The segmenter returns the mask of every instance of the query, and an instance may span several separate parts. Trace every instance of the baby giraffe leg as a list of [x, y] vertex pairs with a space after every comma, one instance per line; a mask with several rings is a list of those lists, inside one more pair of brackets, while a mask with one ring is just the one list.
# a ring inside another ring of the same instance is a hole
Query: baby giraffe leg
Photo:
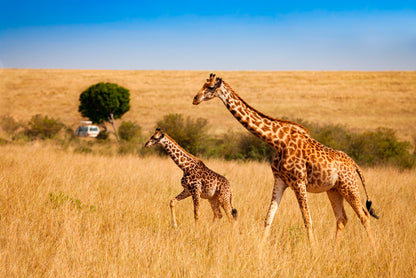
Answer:
[[230, 200], [228, 200], [221, 203], [221, 204], [227, 216], [227, 219], [228, 217], [230, 223], [232, 224], [234, 223], [234, 219], [232, 211], [232, 208]]
[[196, 193], [192, 195], [192, 197], [194, 205], [194, 214], [195, 222], [196, 226], [198, 224], [199, 216], [200, 197], [200, 194], [198, 193]]
[[190, 196], [190, 195], [187, 190], [183, 190], [179, 195], [170, 201], [171, 215], [173, 223], [174, 228], [177, 228], [177, 225], [175, 213], [175, 206], [177, 202], [186, 198]]

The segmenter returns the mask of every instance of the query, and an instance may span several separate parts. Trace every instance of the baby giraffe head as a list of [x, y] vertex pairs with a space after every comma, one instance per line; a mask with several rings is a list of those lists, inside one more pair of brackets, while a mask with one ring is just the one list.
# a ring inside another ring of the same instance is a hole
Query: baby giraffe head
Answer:
[[223, 82], [222, 83], [222, 78], [216, 77], [215, 78], [215, 74], [211, 73], [210, 76], [205, 83], [198, 93], [197, 93], [193, 99], [193, 105], [197, 105], [203, 101], [206, 101], [211, 99], [219, 95], [220, 90], [219, 89], [221, 86]]
[[155, 145], [159, 144], [161, 139], [165, 136], [163, 132], [159, 129], [161, 128], [156, 128], [155, 132], [147, 142], [146, 141], [145, 147], [148, 148], [153, 147], [151, 146]]

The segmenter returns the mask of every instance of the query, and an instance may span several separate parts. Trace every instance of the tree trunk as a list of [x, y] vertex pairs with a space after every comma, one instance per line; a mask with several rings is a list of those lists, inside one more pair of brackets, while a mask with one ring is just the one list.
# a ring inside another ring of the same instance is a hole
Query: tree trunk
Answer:
[[119, 143], [120, 143], [120, 139], [119, 138], [117, 129], [115, 124], [114, 119], [113, 113], [110, 113], [110, 115], [108, 119], [111, 124], [112, 124], [114, 131], [114, 133], [118, 142]]

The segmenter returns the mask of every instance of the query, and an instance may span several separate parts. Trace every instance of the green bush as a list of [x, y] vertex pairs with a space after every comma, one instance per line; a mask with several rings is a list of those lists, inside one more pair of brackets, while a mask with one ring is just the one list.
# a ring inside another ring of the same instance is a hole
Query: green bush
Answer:
[[334, 149], [343, 151], [348, 152], [348, 145], [350, 141], [351, 137], [351, 132], [345, 126], [339, 125], [326, 125], [320, 126], [322, 125], [313, 124], [309, 130], [312, 137], [319, 142], [326, 146], [330, 147]]
[[[416, 150], [411, 154], [412, 146], [408, 141], [399, 141], [395, 133], [392, 129], [382, 128], [372, 131], [361, 133], [352, 131], [342, 125], [333, 125], [329, 124], [323, 125], [311, 123], [299, 119], [295, 121], [308, 128], [313, 138], [324, 145], [334, 149], [344, 151], [360, 165], [370, 166], [379, 165], [393, 165], [403, 168], [411, 168], [415, 166], [416, 162]], [[193, 120], [189, 118], [185, 120], [181, 114], [171, 114], [166, 116], [163, 120], [158, 122], [158, 126], [164, 130], [183, 147], [190, 152], [194, 154], [227, 159], [228, 160], [246, 160], [271, 161], [275, 154], [275, 150], [269, 145], [263, 141], [249, 133], [235, 133], [231, 131], [218, 137], [213, 138], [208, 136], [205, 129], [207, 122], [205, 119], [201, 119]]]
[[121, 141], [118, 149], [118, 153], [121, 154], [138, 154], [139, 152], [139, 144], [142, 140], [142, 131], [141, 126], [134, 122], [129, 121], [125, 122], [123, 121], [120, 126], [118, 130]]
[[0, 138], [0, 145], [4, 145], [8, 144], [8, 141], [6, 139], [2, 138]]
[[416, 162], [416, 153], [411, 154], [412, 145], [407, 141], [399, 141], [394, 130], [386, 128], [379, 128], [374, 131], [369, 131], [362, 133], [354, 132], [341, 125], [333, 125], [329, 124], [325, 125], [313, 124], [300, 120], [296, 120], [307, 127], [313, 138], [324, 145], [337, 150], [341, 150], [345, 152], [359, 164], [368, 166], [383, 165], [394, 165], [403, 168], [413, 168]]
[[411, 154], [412, 145], [407, 141], [400, 141], [398, 140], [394, 130], [386, 128], [379, 128], [375, 131], [365, 132], [361, 134], [352, 134], [350, 142], [348, 146], [348, 152], [353, 159], [363, 164], [371, 166], [383, 164], [388, 164], [398, 166], [402, 168], [412, 168], [415, 164], [415, 153]]
[[236, 155], [239, 151], [238, 149], [238, 145], [235, 139], [236, 133], [229, 131], [221, 136], [216, 138], [211, 139], [208, 143], [207, 150], [204, 154], [208, 157], [223, 158], [227, 160], [231, 160], [236, 159]]
[[[374, 131], [368, 131], [361, 133], [352, 131], [342, 125], [333, 125], [329, 124], [323, 125], [312, 123], [299, 119], [295, 121], [308, 128], [312, 137], [324, 145], [337, 150], [341, 150], [345, 152], [360, 165], [366, 166], [385, 165], [393, 165], [403, 169], [416, 167], [416, 150], [409, 141], [399, 141], [394, 130], [386, 128], [379, 128]], [[182, 147], [189, 152], [197, 156], [214, 157], [229, 160], [248, 160], [271, 161], [275, 155], [275, 151], [271, 146], [248, 132], [238, 133], [229, 131], [222, 135], [211, 137], [207, 131], [207, 120], [202, 118], [193, 119], [189, 117], [185, 118], [180, 114], [170, 114], [163, 117], [157, 124]], [[0, 116], [0, 127], [13, 138], [11, 142], [25, 142], [31, 140], [52, 138], [64, 147], [74, 146], [74, 152], [85, 153], [97, 152], [93, 147], [98, 142], [106, 147], [98, 150], [113, 153], [114, 149], [107, 147], [112, 143], [108, 140], [109, 132], [105, 130], [101, 131], [95, 142], [89, 140], [86, 145], [74, 135], [74, 131], [55, 119], [39, 115], [35, 115], [26, 125], [17, 122], [10, 116]], [[118, 148], [118, 154], [135, 154], [144, 155], [152, 152], [165, 153], [161, 147], [145, 152], [140, 148], [142, 140], [141, 128], [136, 122], [122, 122], [119, 128], [119, 135], [122, 140]], [[5, 139], [0, 139], [0, 145], [10, 143]]]
[[244, 160], [271, 161], [275, 154], [275, 150], [269, 145], [263, 141], [253, 135], [249, 133], [240, 133], [228, 132], [222, 136], [222, 138], [215, 141], [212, 151], [208, 153], [208, 156], [213, 156], [223, 158], [227, 160]]
[[157, 122], [157, 127], [161, 128], [165, 132], [176, 141], [179, 145], [192, 154], [197, 155], [201, 155], [207, 151], [207, 142], [209, 138], [207, 131], [207, 120], [202, 118], [198, 118], [195, 120], [189, 117], [185, 118], [180, 114], [168, 114], [161, 120]]
[[8, 115], [3, 115], [0, 119], [0, 125], [3, 130], [10, 135], [14, 135], [19, 128], [22, 127], [22, 124], [18, 122], [12, 117]]
[[123, 140], [129, 142], [138, 142], [141, 140], [142, 136], [142, 131], [141, 126], [136, 123], [130, 121], [126, 122], [123, 121], [119, 127], [118, 130], [119, 135], [121, 140]]
[[109, 136], [109, 132], [106, 130], [101, 130], [99, 134], [97, 135], [96, 139], [99, 141], [104, 141], [108, 140]]
[[38, 114], [32, 117], [32, 119], [28, 122], [28, 126], [26, 127], [24, 132], [27, 137], [32, 140], [39, 139], [49, 139], [55, 136], [64, 126], [62, 123], [52, 118], [48, 118], [48, 116], [43, 116]]
[[262, 161], [260, 160], [272, 161], [272, 160], [276, 153], [273, 147], [261, 140], [257, 137], [249, 133], [247, 133], [241, 136], [240, 136], [238, 141], [238, 145], [240, 152], [239, 157], [245, 160], [247, 159], [252, 160], [257, 160]]

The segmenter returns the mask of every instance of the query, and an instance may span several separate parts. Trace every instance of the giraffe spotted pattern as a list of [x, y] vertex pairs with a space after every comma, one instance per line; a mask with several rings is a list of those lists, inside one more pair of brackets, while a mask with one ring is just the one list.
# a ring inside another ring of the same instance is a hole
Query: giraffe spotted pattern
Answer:
[[[336, 220], [336, 238], [338, 242], [342, 231], [347, 222], [347, 217], [343, 205], [344, 199], [349, 203], [359, 218], [366, 230], [371, 243], [374, 247], [375, 244], [370, 227], [369, 215], [378, 218], [371, 207], [371, 203], [368, 199], [364, 178], [358, 166], [348, 155], [341, 151], [334, 150], [323, 145], [312, 138], [306, 128], [296, 122], [275, 119], [257, 111], [248, 104], [222, 79], [211, 74], [193, 100], [193, 105], [218, 97], [235, 118], [248, 130], [253, 134], [269, 144], [276, 150], [276, 155], [272, 162], [272, 169], [275, 181], [270, 205], [265, 220], [264, 239], [268, 236], [273, 219], [284, 192], [289, 187], [293, 190], [298, 201], [310, 242], [315, 243], [312, 231], [312, 224], [307, 197], [307, 192], [317, 193], [326, 192], [332, 206]], [[358, 172], [367, 196], [367, 212], [361, 204], [358, 183], [356, 176]]]
[[171, 214], [174, 227], [177, 227], [175, 212], [175, 206], [178, 202], [192, 195], [194, 206], [194, 213], [195, 221], [197, 224], [199, 217], [200, 198], [208, 199], [214, 214], [214, 220], [218, 219], [222, 217], [220, 207], [222, 207], [231, 223], [237, 219], [237, 210], [231, 205], [232, 197], [231, 187], [229, 181], [223, 176], [211, 170], [199, 159], [188, 153], [181, 147], [170, 137], [158, 128], [145, 145], [147, 148], [160, 143], [173, 160], [183, 172], [183, 176], [181, 179], [181, 184], [184, 189], [180, 194], [170, 201]]

